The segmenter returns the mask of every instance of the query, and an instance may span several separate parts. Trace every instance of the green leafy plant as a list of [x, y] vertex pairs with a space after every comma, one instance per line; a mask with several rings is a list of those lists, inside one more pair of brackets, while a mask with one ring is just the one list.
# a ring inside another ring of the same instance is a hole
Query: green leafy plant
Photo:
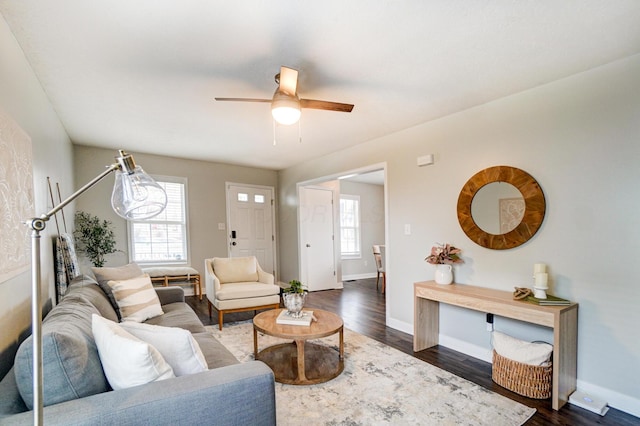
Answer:
[[78, 244], [78, 250], [85, 254], [94, 266], [101, 267], [105, 265], [105, 256], [118, 251], [116, 248], [116, 242], [111, 221], [103, 220], [86, 212], [78, 211], [75, 215], [75, 228], [74, 235]]
[[425, 258], [425, 261], [431, 264], [449, 264], [464, 263], [463, 259], [459, 255], [462, 250], [448, 244], [438, 244], [432, 248], [429, 256]]
[[305, 292], [305, 290], [301, 282], [297, 280], [291, 280], [289, 283], [289, 288], [283, 290], [287, 293], [297, 293], [301, 294]]

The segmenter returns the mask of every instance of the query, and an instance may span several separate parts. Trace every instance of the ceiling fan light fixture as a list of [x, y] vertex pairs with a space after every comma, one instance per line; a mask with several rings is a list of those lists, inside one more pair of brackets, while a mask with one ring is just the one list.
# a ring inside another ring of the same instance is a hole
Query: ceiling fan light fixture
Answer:
[[272, 102], [272, 116], [276, 122], [282, 125], [291, 125], [299, 121], [301, 112], [299, 99], [281, 92], [276, 92]]

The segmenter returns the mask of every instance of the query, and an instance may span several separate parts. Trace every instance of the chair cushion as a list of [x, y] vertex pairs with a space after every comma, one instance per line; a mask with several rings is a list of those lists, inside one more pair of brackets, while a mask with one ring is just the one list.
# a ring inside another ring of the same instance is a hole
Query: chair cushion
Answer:
[[103, 318], [98, 315], [92, 315], [92, 328], [104, 372], [110, 384], [114, 390], [118, 390], [175, 377], [172, 368], [164, 359], [158, 350], [151, 345], [141, 340], [124, 330], [119, 324]]
[[[110, 388], [101, 366], [100, 360], [91, 329], [91, 319], [93, 314], [98, 314], [97, 309], [82, 296], [70, 294], [47, 315], [42, 327], [43, 377], [43, 404], [46, 406], [108, 391]], [[33, 346], [31, 335], [20, 346], [15, 358], [14, 368], [16, 382], [22, 398], [29, 409], [33, 409], [33, 372], [32, 368]]]
[[132, 321], [139, 322], [164, 314], [159, 299], [152, 285], [149, 275], [145, 274], [142, 276], [125, 280], [107, 281], [112, 290], [113, 294], [120, 309], [122, 321]]
[[222, 283], [253, 282], [258, 282], [257, 261], [255, 257], [237, 257], [235, 258], [213, 258], [213, 269], [215, 274]]
[[220, 300], [224, 300], [241, 299], [277, 295], [280, 291], [280, 287], [276, 285], [260, 283], [258, 282], [239, 282], [237, 283], [232, 283], [222, 284], [220, 290], [216, 292], [216, 298]]
[[125, 321], [120, 324], [120, 327], [134, 336], [153, 346], [158, 350], [165, 360], [172, 368], [176, 376], [180, 376], [198, 373], [207, 370], [208, 366], [200, 347], [190, 332], [181, 328], [175, 327], [169, 327]]

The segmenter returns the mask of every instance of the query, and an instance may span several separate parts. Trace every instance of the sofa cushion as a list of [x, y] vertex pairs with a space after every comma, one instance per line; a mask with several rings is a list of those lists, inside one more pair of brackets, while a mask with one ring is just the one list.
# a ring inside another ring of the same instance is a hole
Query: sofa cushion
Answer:
[[119, 320], [121, 317], [119, 308], [115, 298], [112, 293], [111, 289], [107, 283], [112, 280], [123, 280], [140, 276], [144, 273], [136, 263], [131, 263], [126, 265], [118, 267], [91, 267], [92, 271], [99, 285], [108, 296], [111, 302], [113, 307], [117, 314]]
[[74, 279], [68, 288], [67, 295], [80, 295], [93, 305], [99, 311], [100, 315], [113, 321], [119, 321], [119, 317], [115, 309], [114, 309], [108, 296], [98, 284], [96, 281], [86, 276], [81, 276], [81, 277]]
[[138, 323], [127, 321], [120, 324], [120, 327], [131, 334], [156, 348], [165, 360], [172, 368], [176, 376], [180, 376], [198, 373], [207, 370], [208, 366], [202, 351], [190, 332], [178, 327], [166, 327], [155, 325]]
[[213, 258], [213, 269], [215, 274], [222, 283], [249, 282], [254, 282], [258, 281], [257, 262], [255, 257], [238, 257], [234, 258]]
[[104, 371], [109, 382], [113, 389], [117, 390], [175, 377], [172, 368], [164, 359], [158, 350], [151, 345], [130, 334], [116, 323], [103, 318], [98, 315], [92, 315], [92, 329]]
[[255, 282], [239, 282], [235, 283], [229, 283], [221, 285], [221, 289], [216, 292], [216, 298], [219, 300], [226, 300], [250, 298], [274, 295], [279, 294], [280, 290], [279, 286], [272, 284], [266, 284]]
[[132, 321], [139, 322], [164, 314], [159, 299], [152, 285], [149, 275], [145, 274], [138, 277], [122, 280], [112, 280], [107, 283], [112, 290], [113, 295], [119, 307], [122, 319], [122, 321]]
[[[110, 389], [102, 368], [91, 330], [91, 315], [99, 313], [95, 307], [81, 295], [72, 294], [66, 296], [60, 304], [53, 308], [45, 320], [42, 327], [43, 377], [43, 402], [45, 406], [104, 392]], [[33, 409], [33, 372], [32, 368], [33, 348], [32, 337], [28, 337], [20, 346], [15, 357], [14, 367], [16, 383], [22, 398], [29, 409]]]
[[230, 365], [238, 364], [239, 362], [233, 354], [209, 332], [202, 332], [193, 334], [194, 339], [197, 341], [205, 357], [209, 369], [224, 367]]
[[168, 327], [180, 327], [194, 333], [204, 332], [205, 330], [204, 326], [195, 313], [186, 303], [179, 302], [162, 305], [164, 314], [147, 320], [146, 324], [158, 325]]

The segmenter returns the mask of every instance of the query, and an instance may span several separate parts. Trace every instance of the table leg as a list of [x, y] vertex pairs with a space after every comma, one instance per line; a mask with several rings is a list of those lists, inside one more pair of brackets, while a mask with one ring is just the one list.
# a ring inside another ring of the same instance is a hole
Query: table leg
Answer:
[[305, 340], [295, 340], [296, 345], [297, 349], [297, 357], [298, 381], [302, 383], [307, 382], [305, 371], [305, 363], [304, 354], [305, 344]]
[[254, 351], [254, 359], [257, 359], [258, 350], [258, 346], [257, 339], [258, 338], [257, 334], [258, 334], [256, 329], [254, 327], [253, 331], [253, 335]]
[[344, 331], [343, 327], [341, 327], [339, 333], [339, 358], [340, 360], [344, 360]]

